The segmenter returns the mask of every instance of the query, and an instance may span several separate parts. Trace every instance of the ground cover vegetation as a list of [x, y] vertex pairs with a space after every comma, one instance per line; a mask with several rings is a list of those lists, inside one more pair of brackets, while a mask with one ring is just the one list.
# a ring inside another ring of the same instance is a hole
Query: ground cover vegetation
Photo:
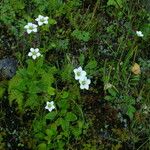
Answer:
[[0, 150], [104, 150], [148, 150], [150, 147], [150, 42], [150, 0], [44, 0], [2, 0], [0, 3], [0, 109]]

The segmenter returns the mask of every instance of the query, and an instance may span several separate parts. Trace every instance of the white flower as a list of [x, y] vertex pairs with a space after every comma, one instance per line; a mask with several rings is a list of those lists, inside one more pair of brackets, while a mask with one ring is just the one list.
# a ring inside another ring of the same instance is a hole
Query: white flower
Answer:
[[84, 77], [84, 78], [79, 80], [80, 86], [81, 89], [85, 89], [88, 90], [89, 89], [89, 85], [91, 82], [91, 80], [89, 79], [86, 78], [88, 77]]
[[47, 102], [45, 108], [46, 109], [47, 109], [51, 112], [54, 108], [55, 110], [54, 102], [52, 100], [51, 102]]
[[142, 32], [140, 31], [136, 31], [137, 36], [139, 37], [143, 37], [144, 36]]
[[44, 24], [48, 24], [48, 21], [49, 17], [45, 16], [47, 17], [45, 17], [41, 15], [39, 15], [38, 18], [34, 19], [37, 21], [39, 26], [43, 25]]
[[81, 66], [73, 70], [75, 74], [75, 79], [78, 80], [85, 78], [86, 74], [86, 73], [83, 69], [82, 71], [82, 67]]
[[33, 49], [35, 48], [30, 48], [30, 53], [29, 51], [28, 56], [33, 58], [34, 60], [38, 57], [41, 56], [41, 55], [38, 48]]
[[143, 112], [145, 114], [149, 114], [150, 110], [150, 107], [145, 104], [142, 106]]
[[25, 27], [24, 25], [24, 28], [27, 29], [27, 33], [30, 34], [32, 32], [37, 32], [37, 25], [32, 23], [28, 23]]

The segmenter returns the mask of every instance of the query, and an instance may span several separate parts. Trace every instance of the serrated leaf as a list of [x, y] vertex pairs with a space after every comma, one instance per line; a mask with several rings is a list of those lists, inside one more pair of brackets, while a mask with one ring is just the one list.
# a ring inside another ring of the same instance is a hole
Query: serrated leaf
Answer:
[[13, 104], [11, 103], [15, 100], [17, 102], [19, 110], [22, 111], [23, 107], [22, 109], [23, 103], [23, 98], [24, 100], [23, 94], [24, 93], [22, 93], [17, 90], [12, 90], [9, 94], [9, 102], [11, 106]]
[[133, 116], [136, 110], [132, 105], [127, 107], [129, 108], [128, 109], [126, 114], [131, 118], [129, 119], [133, 119]]
[[38, 106], [39, 104], [38, 97], [36, 93], [34, 94], [30, 94], [28, 98], [26, 98], [26, 103], [25, 101], [24, 107], [30, 107], [32, 109]]
[[83, 131], [79, 128], [74, 128], [76, 127], [72, 128], [71, 129], [71, 130], [73, 134], [76, 138], [80, 136], [82, 132]]
[[73, 31], [71, 35], [77, 39], [85, 42], [89, 41], [90, 37], [90, 33], [85, 31], [81, 31], [76, 29], [76, 30]]

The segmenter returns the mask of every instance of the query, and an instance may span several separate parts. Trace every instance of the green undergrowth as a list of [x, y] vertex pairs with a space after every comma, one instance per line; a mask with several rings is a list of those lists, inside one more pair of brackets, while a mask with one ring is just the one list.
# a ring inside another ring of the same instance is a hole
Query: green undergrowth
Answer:
[[[0, 119], [1, 123], [0, 138], [0, 149], [28, 149], [49, 150], [53, 149], [60, 150], [66, 149], [71, 150], [103, 150], [110, 149], [114, 150], [127, 149], [136, 149], [134, 150], [148, 149], [150, 144], [150, 127], [149, 123], [150, 107], [150, 51], [150, 14], [149, 10], [146, 6], [147, 1], [127, 0], [83, 0], [71, 0], [67, 1], [59, 0], [3, 0], [0, 4], [0, 27], [1, 31], [0, 44], [0, 58], [12, 57], [16, 59], [18, 64], [16, 74], [10, 79], [3, 78], [0, 84], [0, 92], [1, 106]], [[91, 80], [88, 90], [80, 88], [79, 84], [75, 79], [73, 70], [81, 66], [86, 72], [87, 78]], [[29, 22], [36, 24], [36, 19], [38, 15], [49, 16], [48, 24], [38, 27], [37, 33], [28, 34], [24, 27]], [[34, 60], [28, 56], [30, 48], [39, 48], [41, 56]], [[55, 109], [51, 111], [45, 110], [46, 102], [53, 101]], [[135, 31], [142, 31], [144, 37], [139, 37]], [[10, 118], [17, 123], [14, 126], [10, 125]]]

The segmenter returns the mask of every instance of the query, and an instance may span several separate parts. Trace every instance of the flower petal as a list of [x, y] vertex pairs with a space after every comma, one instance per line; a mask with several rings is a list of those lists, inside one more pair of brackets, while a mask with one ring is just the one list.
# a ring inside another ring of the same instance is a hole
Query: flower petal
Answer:
[[38, 24], [39, 26], [43, 25], [43, 22], [39, 21], [38, 20]]
[[43, 22], [46, 24], [48, 24], [48, 21], [46, 20]]
[[27, 33], [30, 34], [32, 31], [33, 30], [27, 29]]
[[87, 84], [83, 87], [87, 90], [89, 90], [89, 85]]
[[33, 32], [37, 32], [37, 28], [35, 28], [34, 27]]
[[27, 25], [25, 25], [24, 28], [27, 29], [30, 27]]
[[89, 79], [87, 79], [87, 84], [90, 84], [91, 82], [91, 80]]
[[36, 55], [32, 55], [32, 57], [35, 61], [36, 58]]
[[81, 66], [77, 68], [79, 70], [77, 71], [82, 71], [82, 67]]
[[80, 84], [80, 89], [84, 89], [84, 85]]
[[29, 21], [28, 26], [32, 26], [34, 24], [30, 22]]
[[43, 19], [48, 20], [50, 18], [47, 16]]
[[45, 17], [41, 15], [38, 16], [39, 19], [43, 19]]
[[88, 74], [84, 71], [81, 72], [82, 76], [86, 76]]
[[33, 55], [31, 51], [30, 53], [29, 51], [28, 56], [32, 56]]
[[35, 52], [35, 49], [34, 48], [30, 48], [30, 52]]
[[36, 48], [33, 50], [37, 53], [40, 51], [38, 50], [40, 49]]
[[38, 52], [36, 55], [38, 57], [42, 55]]

